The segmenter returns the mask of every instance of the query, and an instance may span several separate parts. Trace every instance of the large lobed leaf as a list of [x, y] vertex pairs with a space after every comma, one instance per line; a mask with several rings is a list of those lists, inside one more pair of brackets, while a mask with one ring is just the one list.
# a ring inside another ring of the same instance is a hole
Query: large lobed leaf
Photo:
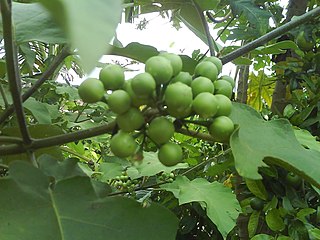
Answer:
[[320, 186], [320, 177], [319, 173], [320, 165], [320, 152], [312, 149], [306, 149], [299, 143], [294, 134], [291, 124], [285, 119], [266, 121], [261, 117], [259, 113], [250, 107], [244, 104], [234, 103], [231, 117], [235, 124], [239, 124], [239, 128], [232, 134], [230, 142], [235, 161], [235, 167], [241, 176], [252, 179], [260, 179], [262, 178], [258, 171], [259, 167], [267, 167], [267, 163], [272, 163], [283, 167], [294, 172], [312, 183], [319, 188]]
[[100, 197], [93, 185], [89, 177], [79, 176], [64, 179], [57, 182], [53, 188], [49, 187], [50, 183], [49, 178], [42, 173], [39, 169], [35, 168], [28, 163], [16, 161], [10, 165], [10, 177], [0, 179], [0, 240], [14, 240], [18, 239], [31, 240], [41, 240], [45, 239], [64, 240], [85, 240], [90, 239], [101, 240], [106, 239], [115, 240], [130, 239], [134, 240], [139, 239], [144, 239], [149, 240], [151, 235], [153, 239], [175, 239], [176, 232], [178, 225], [178, 220], [170, 211], [158, 205], [154, 204], [144, 208], [134, 200], [123, 197]]
[[232, 192], [230, 188], [225, 187], [223, 184], [216, 182], [210, 183], [205, 179], [201, 178], [197, 178], [191, 181], [187, 177], [183, 176], [179, 176], [173, 183], [163, 185], [162, 188], [173, 193], [175, 197], [179, 200], [180, 205], [187, 203], [194, 202], [199, 202], [202, 207], [206, 209], [207, 215], [211, 220], [217, 227], [222, 235], [226, 238], [227, 234], [234, 228], [236, 224], [236, 220], [239, 214], [241, 208], [235, 196]]

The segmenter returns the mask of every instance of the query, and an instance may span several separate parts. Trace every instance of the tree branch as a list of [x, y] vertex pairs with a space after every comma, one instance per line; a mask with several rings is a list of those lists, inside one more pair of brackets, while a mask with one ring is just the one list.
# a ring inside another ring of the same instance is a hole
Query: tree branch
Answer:
[[25, 118], [24, 110], [22, 105], [21, 88], [21, 82], [18, 61], [16, 47], [14, 40], [12, 28], [12, 22], [11, 1], [1, 0], [0, 4], [1, 8], [2, 19], [3, 25], [4, 45], [5, 51], [7, 71], [10, 90], [13, 100], [14, 109], [15, 109], [20, 130], [23, 140], [26, 145], [31, 144], [32, 140], [28, 130]]
[[[56, 56], [52, 62], [46, 70], [41, 76], [34, 84], [34, 85], [27, 90], [22, 96], [22, 101], [24, 102], [25, 101], [36, 92], [37, 89], [51, 76], [63, 61], [68, 55], [70, 55], [69, 47], [68, 46], [64, 46], [60, 53]], [[0, 117], [0, 124], [1, 124], [14, 112], [14, 108], [11, 104], [4, 112]]]
[[280, 36], [294, 28], [309, 21], [320, 15], [320, 7], [318, 7], [302, 15], [295, 18], [289, 22], [271, 31], [265, 35], [260, 37], [257, 39], [234, 51], [228, 54], [221, 58], [222, 63], [224, 64], [229, 62], [251, 51], [260, 46], [265, 44], [271, 40]]

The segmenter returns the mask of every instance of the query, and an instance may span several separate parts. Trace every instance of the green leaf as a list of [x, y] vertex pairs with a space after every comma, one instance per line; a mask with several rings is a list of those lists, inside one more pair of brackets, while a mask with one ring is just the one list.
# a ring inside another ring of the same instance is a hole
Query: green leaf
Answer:
[[320, 168], [320, 152], [303, 148], [296, 138], [293, 132], [292, 127], [288, 121], [283, 119], [268, 121], [264, 120], [257, 111], [246, 105], [242, 104], [234, 103], [232, 112], [230, 116], [234, 123], [239, 125], [239, 128], [232, 134], [230, 142], [235, 161], [235, 166], [241, 176], [252, 179], [261, 179], [261, 175], [257, 172], [259, 167], [268, 167], [264, 160], [269, 163], [281, 166], [299, 175], [319, 188], [320, 186], [320, 176], [318, 172]]
[[275, 239], [271, 236], [266, 234], [261, 234], [257, 235], [250, 239], [253, 240], [271, 240]]
[[268, 11], [260, 8], [251, 0], [231, 0], [230, 3], [231, 8], [234, 15], [239, 15], [243, 14], [245, 17], [250, 23], [252, 25], [256, 27], [261, 35], [265, 33], [266, 33], [267, 30], [269, 25], [269, 19], [271, 15]]
[[309, 236], [308, 231], [305, 225], [301, 221], [297, 220], [296, 220], [292, 222], [291, 223], [288, 228], [288, 232], [290, 237], [295, 240], [298, 239], [300, 240], [309, 239]]
[[49, 186], [49, 180], [40, 170], [35, 168], [29, 164], [22, 162], [15, 162], [10, 165], [10, 177], [0, 179], [0, 225], [1, 239], [8, 240], [14, 239], [35, 240], [51, 239], [60, 240], [85, 240], [90, 239], [101, 240], [108, 239], [149, 240], [151, 235], [153, 239], [161, 240], [166, 239], [175, 239], [176, 233], [178, 226], [178, 220], [173, 213], [163, 207], [156, 204], [152, 204], [147, 207], [143, 207], [133, 199], [122, 197], [110, 197], [100, 198], [89, 177], [75, 177], [59, 181], [52, 190]]
[[311, 208], [303, 208], [305, 209], [301, 209], [297, 214], [297, 218], [303, 222], [307, 222], [306, 217], [316, 212], [316, 210]]
[[248, 233], [250, 238], [252, 238], [255, 234], [257, 230], [259, 223], [260, 213], [262, 212], [258, 211], [253, 211], [249, 218], [248, 227]]
[[233, 64], [238, 65], [250, 65], [252, 64], [252, 60], [246, 57], [239, 57], [232, 61]]
[[[110, 45], [110, 50], [109, 54], [114, 55], [116, 55], [130, 58], [138, 61], [144, 63], [151, 57], [159, 54], [158, 50], [152, 46], [142, 44], [135, 42], [131, 42], [133, 43], [129, 43], [126, 47], [119, 47]], [[181, 58], [183, 62], [183, 66], [182, 71], [185, 71], [191, 73], [189, 74], [193, 74], [195, 66], [196, 66], [198, 62], [186, 55], [180, 55]]]
[[274, 208], [274, 209], [269, 210], [266, 215], [266, 222], [269, 228], [273, 231], [282, 231], [285, 227], [284, 221], [283, 220], [280, 215], [280, 213], [278, 209]]
[[234, 167], [234, 161], [233, 159], [229, 159], [221, 163], [217, 163], [214, 165], [209, 167], [207, 171], [206, 170], [206, 174], [210, 176], [214, 176], [222, 174], [225, 171], [231, 168], [232, 167]]
[[220, 0], [205, 0], [207, 1], [199, 0], [195, 0], [203, 12], [204, 11], [208, 10], [212, 10], [216, 9], [217, 6], [220, 2]]
[[254, 53], [257, 51], [265, 55], [270, 54], [281, 54], [285, 53], [287, 49], [291, 49], [298, 50], [299, 48], [295, 43], [295, 42], [288, 40], [284, 40], [286, 41], [281, 41], [267, 46], [259, 47], [255, 50], [252, 52]]
[[38, 122], [40, 124], [50, 124], [52, 123], [49, 110], [48, 111], [47, 105], [34, 99], [35, 98], [29, 98], [28, 100], [23, 103], [23, 107], [29, 110]]
[[193, 5], [184, 5], [180, 10], [180, 11], [178, 15], [179, 20], [183, 22], [190, 30], [206, 44], [208, 45], [208, 41], [203, 24], [202, 25], [201, 19], [197, 10]]
[[226, 238], [227, 234], [231, 231], [236, 224], [236, 220], [239, 214], [241, 208], [234, 194], [232, 193], [231, 189], [226, 187], [222, 184], [217, 182], [210, 183], [205, 179], [201, 178], [197, 178], [191, 181], [187, 177], [183, 176], [178, 176], [174, 182], [169, 184], [162, 185], [161, 188], [162, 188], [173, 193], [175, 197], [179, 200], [180, 205], [187, 203], [194, 202], [199, 202], [202, 207], [206, 209], [207, 215], [210, 219], [217, 227], [222, 235]]
[[112, 163], [104, 162], [99, 165], [99, 171], [100, 171], [102, 175], [100, 180], [103, 182], [105, 182], [108, 180], [113, 179], [118, 176], [120, 176], [122, 175], [122, 171], [124, 170], [121, 164], [117, 163]]
[[116, 27], [120, 20], [122, 10], [121, 1], [109, 0], [93, 0], [89, 1], [85, 0], [58, 0], [54, 1], [48, 0], [41, 0], [40, 2], [48, 9], [60, 25], [66, 32], [66, 34], [73, 48], [77, 49], [86, 72], [90, 72], [97, 64], [102, 55], [106, 54], [108, 50], [108, 43], [112, 38], [114, 36]]
[[268, 194], [264, 185], [262, 181], [260, 180], [254, 180], [246, 178], [245, 181], [248, 188], [254, 195], [264, 200], [267, 200], [268, 196]]
[[177, 165], [170, 167], [168, 167], [164, 165], [158, 160], [157, 153], [155, 152], [144, 152], [143, 155], [144, 157], [142, 163], [136, 166], [129, 167], [127, 170], [128, 177], [129, 175], [131, 179], [135, 179], [139, 178], [143, 176], [147, 176], [148, 177], [153, 176], [161, 172], [169, 173], [177, 169], [183, 169], [188, 168], [188, 164], [186, 163], [178, 163]]
[[309, 230], [310, 234], [315, 238], [313, 239], [320, 239], [320, 229], [316, 228], [312, 228], [314, 229]]
[[45, 154], [41, 156], [38, 158], [39, 167], [44, 174], [51, 177], [54, 177], [55, 181], [59, 181], [64, 179], [71, 178], [77, 176], [87, 176], [78, 165], [78, 159], [74, 158], [71, 158], [60, 161], [59, 161], [49, 155]]
[[[13, 12], [13, 18], [15, 33], [16, 40], [18, 44], [34, 40], [43, 42], [48, 43], [54, 43], [61, 44], [66, 42], [66, 39], [62, 30], [57, 25], [53, 20], [49, 13], [39, 4], [37, 3], [28, 4], [13, 2], [12, 10]], [[3, 38], [2, 20], [0, 19], [0, 27], [1, 25], [0, 34]]]
[[304, 129], [294, 128], [294, 133], [297, 139], [304, 147], [318, 151], [320, 151], [320, 142], [316, 140], [316, 137], [315, 137], [308, 131]]

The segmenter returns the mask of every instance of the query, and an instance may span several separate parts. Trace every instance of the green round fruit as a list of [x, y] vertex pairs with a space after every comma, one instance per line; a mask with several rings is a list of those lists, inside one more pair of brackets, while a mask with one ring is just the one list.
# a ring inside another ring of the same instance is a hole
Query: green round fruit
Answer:
[[193, 98], [192, 91], [191, 87], [188, 86], [180, 82], [176, 82], [178, 83], [170, 84], [165, 91], [164, 98], [166, 105], [171, 108], [181, 109], [185, 109], [189, 107], [192, 103]]
[[297, 189], [298, 188], [301, 186], [302, 182], [302, 181], [301, 177], [291, 172], [289, 172], [286, 176], [286, 183], [291, 186]]
[[296, 42], [300, 49], [304, 50], [305, 51], [309, 51], [313, 49], [314, 45], [315, 44], [311, 41], [309, 41], [306, 39], [304, 31], [301, 31], [298, 35], [296, 41]]
[[192, 81], [192, 77], [190, 73], [188, 72], [181, 72], [171, 80], [171, 83], [180, 82], [185, 84], [189, 86], [190, 86]]
[[182, 60], [180, 56], [176, 54], [164, 52], [163, 52], [158, 55], [164, 57], [170, 61], [173, 71], [173, 76], [175, 76], [179, 74], [179, 72], [181, 72], [183, 64]]
[[232, 107], [232, 103], [230, 99], [224, 95], [220, 94], [216, 94], [215, 96], [218, 103], [218, 110], [216, 114], [216, 116], [229, 116], [231, 113]]
[[144, 120], [143, 114], [137, 109], [135, 108], [130, 108], [128, 111], [122, 114], [119, 114], [116, 119], [117, 124], [120, 129], [126, 132], [131, 132], [135, 130], [140, 129], [143, 125], [145, 121]]
[[261, 199], [257, 197], [253, 197], [250, 201], [250, 205], [253, 210], [260, 211], [263, 209], [264, 205], [264, 201]]
[[217, 80], [219, 81], [220, 80], [224, 80], [230, 83], [233, 89], [235, 86], [235, 82], [233, 78], [227, 75], [224, 75], [222, 76]]
[[124, 71], [122, 67], [118, 65], [112, 64], [107, 66], [102, 69], [101, 70], [99, 74], [99, 78], [102, 82], [104, 85], [105, 89], [112, 90], [116, 90], [122, 88], [125, 81]]
[[145, 72], [147, 72], [151, 74], [155, 80], [158, 85], [166, 83], [170, 81], [173, 75], [173, 69], [171, 65], [171, 63], [167, 58], [160, 56], [154, 56], [150, 58], [145, 62]]
[[132, 136], [127, 133], [120, 131], [112, 137], [110, 141], [110, 148], [112, 153], [116, 156], [122, 158], [128, 157], [134, 154], [136, 149], [137, 149], [137, 144]]
[[175, 129], [173, 123], [168, 119], [164, 117], [157, 117], [150, 122], [147, 132], [147, 134], [150, 138], [152, 140], [156, 143], [158, 144], [162, 144], [167, 143], [174, 134]]
[[150, 96], [154, 92], [156, 87], [156, 83], [154, 79], [151, 74], [150, 74], [146, 72], [138, 74], [132, 79], [131, 84], [132, 89], [137, 96], [146, 96], [146, 97]]
[[222, 63], [220, 59], [216, 57], [212, 56], [205, 58], [204, 61], [209, 61], [215, 64], [217, 68], [219, 73], [221, 73], [223, 64]]
[[131, 100], [130, 96], [126, 91], [122, 90], [114, 90], [109, 96], [107, 101], [108, 103], [109, 108], [115, 113], [120, 114], [127, 112], [130, 109], [131, 105]]
[[213, 93], [214, 91], [214, 85], [210, 79], [205, 77], [201, 77], [201, 76], [196, 78], [191, 82], [192, 94], [193, 92], [193, 97], [195, 97], [199, 94], [203, 92]]
[[196, 96], [194, 100], [193, 101], [192, 107], [195, 113], [197, 113], [200, 117], [207, 118], [212, 117], [217, 113], [218, 109], [218, 103], [215, 96], [212, 93], [204, 92]]
[[214, 118], [210, 126], [209, 127], [209, 132], [211, 136], [213, 136], [214, 139], [219, 142], [228, 142], [230, 137], [230, 136], [234, 130], [234, 124], [231, 119], [225, 116], [221, 116]]
[[182, 161], [183, 153], [182, 154], [182, 149], [179, 145], [172, 143], [167, 143], [163, 145], [162, 145], [160, 149], [159, 148], [158, 157], [160, 162], [164, 165], [170, 167], [168, 166], [173, 166], [177, 164]]
[[88, 78], [81, 83], [78, 89], [78, 93], [80, 97], [84, 102], [89, 103], [94, 103], [100, 101], [104, 95], [105, 91], [103, 84], [99, 79], [93, 78]]
[[170, 115], [176, 118], [180, 119], [185, 118], [190, 116], [192, 112], [192, 105], [189, 106], [185, 108], [179, 108], [179, 109], [172, 107], [168, 107], [167, 110], [169, 114]]
[[135, 93], [132, 88], [132, 79], [128, 79], [130, 80], [125, 81], [124, 88], [124, 90], [128, 93], [131, 98], [132, 105], [137, 108], [144, 105], [149, 105], [151, 101], [150, 96], [140, 96], [136, 94]]
[[230, 99], [232, 95], [232, 91], [233, 89], [231, 85], [228, 81], [223, 80], [219, 80], [215, 82], [214, 83], [214, 94], [220, 94], [224, 95]]
[[212, 82], [216, 81], [218, 77], [218, 73], [219, 73], [218, 69], [215, 64], [209, 61], [203, 61], [199, 63], [198, 63], [196, 67], [195, 66], [195, 71], [194, 73], [196, 77], [201, 76], [209, 78]]

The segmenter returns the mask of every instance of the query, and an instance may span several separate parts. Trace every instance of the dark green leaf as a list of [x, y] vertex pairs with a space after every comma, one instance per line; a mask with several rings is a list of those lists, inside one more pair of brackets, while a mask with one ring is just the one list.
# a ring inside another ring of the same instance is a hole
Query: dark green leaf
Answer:
[[114, 240], [126, 239], [130, 240], [143, 239], [149, 240], [151, 235], [153, 239], [163, 240], [164, 239], [175, 239], [178, 223], [177, 218], [168, 210], [158, 205], [154, 204], [144, 208], [138, 203], [131, 199], [123, 197], [110, 197], [100, 198], [89, 177], [75, 177], [59, 181], [55, 186], [54, 190], [50, 188], [48, 178], [39, 170], [24, 162], [15, 162], [10, 165], [10, 178], [0, 179], [0, 229], [1, 239], [6, 240], [24, 239], [25, 240], [41, 240], [46, 239], [63, 240], [86, 240], [90, 239], [101, 240], [107, 239]]
[[23, 106], [30, 111], [35, 118], [38, 122], [40, 124], [51, 124], [52, 121], [51, 120], [50, 113], [47, 107], [47, 105], [34, 99], [35, 98], [29, 98], [28, 100], [23, 103]]
[[278, 209], [274, 208], [274, 209], [269, 210], [266, 215], [266, 221], [269, 228], [274, 231], [282, 231], [285, 227], [284, 221], [283, 220], [280, 215], [280, 213]]
[[248, 233], [250, 238], [252, 238], [255, 234], [257, 230], [257, 228], [259, 224], [260, 213], [262, 212], [259, 211], [253, 211], [249, 218], [248, 227]]

